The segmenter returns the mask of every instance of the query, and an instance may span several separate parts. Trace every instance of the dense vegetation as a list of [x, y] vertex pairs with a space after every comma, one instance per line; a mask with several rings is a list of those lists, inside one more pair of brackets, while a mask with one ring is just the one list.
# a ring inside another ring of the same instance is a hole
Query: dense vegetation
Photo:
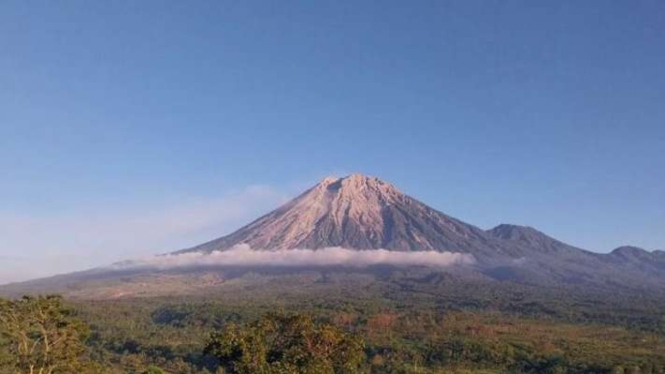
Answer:
[[[48, 336], [64, 336], [69, 342], [61, 357], [68, 363], [53, 369], [54, 373], [298, 373], [665, 373], [665, 306], [661, 297], [626, 293], [587, 292], [558, 289], [545, 290], [516, 285], [472, 285], [435, 290], [433, 284], [403, 278], [383, 284], [373, 283], [348, 289], [343, 285], [314, 287], [309, 291], [304, 281], [299, 288], [283, 288], [277, 293], [268, 286], [206, 296], [122, 299], [107, 301], [64, 301], [54, 297], [3, 301], [0, 347], [0, 373], [28, 373], [26, 364], [44, 365], [47, 360], [21, 354], [15, 344], [22, 337], [16, 331], [25, 330], [32, 344], [43, 348], [44, 325]], [[10, 315], [20, 316], [20, 324], [13, 327], [5, 321]], [[47, 321], [34, 317], [44, 310], [49, 310]]]
[[220, 367], [226, 372], [236, 374], [272, 373], [277, 374], [301, 373], [322, 374], [345, 373], [350, 374], [359, 373], [364, 362], [363, 341], [356, 335], [348, 333], [339, 328], [329, 324], [316, 324], [310, 315], [293, 315], [289, 316], [273, 314], [269, 314], [259, 320], [242, 327], [232, 324], [213, 334], [208, 342], [204, 352], [218, 359]]
[[10, 301], [0, 300], [0, 330], [2, 353], [1, 365], [6, 371], [18, 373], [38, 373], [42, 374], [61, 373], [73, 373], [93, 370], [86, 354], [86, 348], [83, 343], [87, 335], [87, 329], [84, 324], [72, 316], [71, 310], [65, 307], [59, 297], [53, 296], [35, 298], [27, 297], [18, 300]]

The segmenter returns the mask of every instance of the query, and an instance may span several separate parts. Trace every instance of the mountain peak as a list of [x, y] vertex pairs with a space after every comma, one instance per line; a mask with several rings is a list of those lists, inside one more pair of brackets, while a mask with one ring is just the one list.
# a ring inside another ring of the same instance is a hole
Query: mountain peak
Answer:
[[547, 235], [531, 227], [527, 226], [523, 226], [511, 224], [501, 224], [487, 231], [493, 236], [501, 239], [516, 240], [529, 240], [549, 238]]
[[403, 199], [403, 193], [391, 184], [376, 177], [360, 174], [352, 174], [345, 177], [336, 177], [330, 176], [325, 178], [311, 190], [316, 195], [315, 199], [325, 198], [322, 194], [334, 196], [341, 201], [355, 200], [356, 204], [361, 204], [357, 208], [370, 209], [374, 208], [370, 204], [379, 205], [383, 205], [392, 203], [396, 200]]
[[611, 252], [611, 254], [623, 257], [645, 257], [650, 255], [650, 252], [642, 248], [634, 246], [630, 246], [626, 245], [627, 246], [622, 246], [615, 249]]
[[358, 173], [354, 173], [344, 177], [330, 176], [325, 177], [318, 185], [321, 186], [328, 186], [336, 184], [342, 184], [345, 186], [350, 186], [359, 187], [366, 186], [370, 187], [383, 186], [390, 186], [394, 188], [391, 184], [380, 179], [374, 176], [367, 175]]
[[566, 251], [566, 252], [577, 251], [577, 249], [555, 239], [540, 231], [528, 226], [522, 226], [510, 224], [501, 224], [491, 229], [486, 231], [490, 235], [495, 238], [521, 244], [533, 249], [538, 249], [539, 252], [552, 253]]

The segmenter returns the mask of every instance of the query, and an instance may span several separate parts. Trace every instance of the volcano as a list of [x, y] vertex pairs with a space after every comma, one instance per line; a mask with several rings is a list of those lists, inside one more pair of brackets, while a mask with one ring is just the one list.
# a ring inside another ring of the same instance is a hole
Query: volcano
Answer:
[[438, 211], [403, 193], [393, 185], [375, 177], [354, 174], [343, 178], [329, 177], [281, 207], [228, 235], [177, 253], [198, 252], [208, 253], [231, 248], [239, 244], [247, 244], [253, 249], [261, 250], [339, 247], [362, 250], [373, 249], [385, 249], [399, 251], [423, 251], [428, 250], [469, 253], [480, 256], [503, 253], [504, 249], [499, 242], [482, 230]]
[[[185, 268], [164, 270], [136, 266], [131, 260], [113, 266], [0, 287], [0, 292], [15, 294], [23, 293], [62, 292], [98, 297], [100, 287], [114, 294], [136, 295], [136, 285], [151, 286], [145, 295], [175, 290], [185, 292], [216, 287], [232, 274], [243, 274], [249, 266], [226, 266], [222, 273], [216, 270], [211, 274], [209, 258], [234, 256], [238, 249], [251, 250], [251, 257], [263, 251], [272, 251], [280, 259], [279, 272], [288, 272], [289, 258], [298, 259], [299, 254], [333, 249], [349, 257], [349, 251], [375, 251], [362, 253], [363, 258], [370, 258], [374, 253], [383, 257], [387, 253], [403, 253], [425, 252], [429, 254], [439, 252], [472, 260], [463, 262], [472, 266], [451, 265], [449, 269], [429, 269], [468, 279], [496, 282], [513, 282], [538, 287], [567, 286], [600, 288], [616, 290], [665, 289], [665, 258], [662, 251], [651, 252], [638, 248], [625, 246], [607, 254], [594, 253], [559, 241], [532, 227], [504, 224], [485, 230], [447, 215], [402, 192], [392, 184], [371, 176], [353, 174], [342, 178], [328, 177], [289, 202], [232, 233], [199, 245], [164, 255], [178, 263], [178, 257], [204, 259], [206, 270], [189, 265]], [[261, 266], [263, 272], [272, 265], [264, 261]], [[302, 267], [302, 262], [294, 261], [292, 268]], [[408, 258], [413, 255], [399, 255], [391, 258]], [[316, 253], [317, 258], [326, 258], [320, 253]], [[391, 260], [390, 266], [400, 266]]]

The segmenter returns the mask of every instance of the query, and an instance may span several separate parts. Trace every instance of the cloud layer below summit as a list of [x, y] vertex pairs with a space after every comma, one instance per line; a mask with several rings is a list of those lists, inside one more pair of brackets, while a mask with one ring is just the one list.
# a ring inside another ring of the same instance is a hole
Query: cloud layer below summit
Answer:
[[273, 250], [253, 250], [247, 245], [238, 245], [227, 251], [218, 251], [207, 254], [201, 253], [187, 253], [158, 256], [120, 263], [112, 266], [117, 269], [138, 268], [145, 268], [168, 269], [182, 267], [217, 266], [266, 266], [287, 267], [310, 266], [336, 266], [365, 267], [375, 265], [414, 266], [442, 267], [458, 264], [470, 264], [474, 262], [473, 256], [459, 253], [431, 251], [416, 251], [412, 252], [392, 251], [383, 249], [365, 250], [356, 250], [334, 247], [315, 250], [307, 249]]

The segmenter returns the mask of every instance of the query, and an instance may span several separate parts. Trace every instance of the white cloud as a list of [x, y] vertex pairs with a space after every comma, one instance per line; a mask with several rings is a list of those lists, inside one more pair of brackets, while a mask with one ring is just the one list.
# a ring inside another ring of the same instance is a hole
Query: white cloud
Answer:
[[182, 203], [148, 208], [124, 207], [82, 211], [64, 214], [32, 216], [24, 216], [10, 212], [0, 212], [0, 284], [97, 267], [125, 259], [164, 253], [194, 245], [226, 234], [260, 215], [273, 209], [287, 200], [286, 196], [267, 186], [251, 186], [246, 189], [217, 198], [191, 198]]
[[243, 244], [226, 251], [217, 251], [209, 254], [199, 253], [188, 253], [159, 256], [141, 259], [114, 265], [113, 269], [142, 268], [169, 269], [180, 267], [217, 266], [334, 266], [365, 267], [375, 265], [416, 266], [443, 267], [456, 264], [470, 264], [474, 262], [473, 256], [459, 253], [431, 251], [415, 251], [411, 252], [391, 251], [382, 249], [370, 250], [353, 250], [337, 247], [333, 247], [315, 250], [307, 249], [275, 250], [252, 250], [248, 245]]

